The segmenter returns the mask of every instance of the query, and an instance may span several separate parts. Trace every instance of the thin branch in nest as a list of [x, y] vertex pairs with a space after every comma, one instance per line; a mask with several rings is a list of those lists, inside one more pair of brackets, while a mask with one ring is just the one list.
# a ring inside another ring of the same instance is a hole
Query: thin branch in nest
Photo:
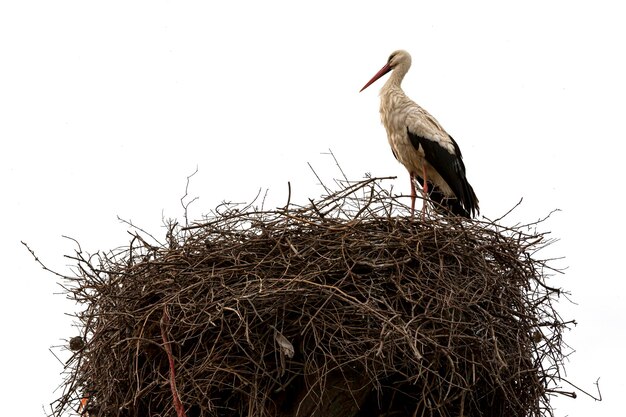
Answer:
[[176, 385], [175, 366], [173, 355], [167, 335], [170, 320], [168, 312], [167, 305], [163, 305], [163, 315], [160, 322], [161, 334], [163, 342], [163, 346], [166, 352], [168, 360], [170, 377], [169, 378], [169, 382], [171, 390], [173, 403], [178, 417], [186, 417], [184, 406], [180, 399]]
[[198, 171], [197, 165], [193, 173], [186, 177], [185, 193], [180, 200], [181, 205], [184, 211], [183, 213], [183, 217], [185, 220], [185, 226], [188, 226], [189, 222], [188, 213], [189, 206], [195, 202], [199, 197], [195, 197], [189, 201], [186, 202], [185, 199], [189, 196], [188, 192], [191, 178], [196, 175]]

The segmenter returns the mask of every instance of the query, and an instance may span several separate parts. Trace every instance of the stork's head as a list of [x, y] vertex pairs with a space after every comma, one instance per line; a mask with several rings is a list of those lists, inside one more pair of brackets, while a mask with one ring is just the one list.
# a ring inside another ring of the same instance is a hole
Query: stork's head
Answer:
[[407, 72], [411, 65], [411, 56], [407, 51], [403, 50], [397, 50], [392, 53], [389, 57], [386, 64], [372, 77], [360, 91], [361, 92], [380, 78], [384, 75], [393, 70], [400, 72], [402, 77]]

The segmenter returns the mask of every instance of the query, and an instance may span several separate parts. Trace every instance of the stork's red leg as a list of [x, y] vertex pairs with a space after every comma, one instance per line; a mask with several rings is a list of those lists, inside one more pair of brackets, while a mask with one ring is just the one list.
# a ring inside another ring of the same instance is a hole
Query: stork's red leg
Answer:
[[423, 197], [424, 197], [423, 201], [422, 214], [422, 220], [426, 219], [425, 218], [427, 204], [428, 192], [428, 185], [426, 172], [425, 165], [422, 165], [423, 189]]
[[413, 218], [415, 209], [416, 191], [415, 187], [415, 183], [413, 174], [410, 174], [411, 188], [411, 218]]

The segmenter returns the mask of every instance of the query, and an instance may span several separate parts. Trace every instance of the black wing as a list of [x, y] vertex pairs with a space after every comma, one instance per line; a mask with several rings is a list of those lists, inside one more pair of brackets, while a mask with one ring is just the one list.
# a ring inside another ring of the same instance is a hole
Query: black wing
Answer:
[[[439, 189], [437, 193], [431, 194], [431, 198], [434, 201], [447, 207], [455, 214], [464, 216], [469, 218], [474, 216], [479, 213], [478, 200], [473, 189], [467, 180], [461, 152], [455, 140], [450, 136], [454, 149], [454, 153], [451, 153], [437, 142], [421, 136], [416, 135], [407, 129], [408, 136], [413, 146], [417, 149], [421, 146], [423, 150], [426, 160], [443, 178], [454, 193], [456, 200], [445, 201], [445, 197]], [[420, 182], [423, 186], [423, 179], [419, 178]]]

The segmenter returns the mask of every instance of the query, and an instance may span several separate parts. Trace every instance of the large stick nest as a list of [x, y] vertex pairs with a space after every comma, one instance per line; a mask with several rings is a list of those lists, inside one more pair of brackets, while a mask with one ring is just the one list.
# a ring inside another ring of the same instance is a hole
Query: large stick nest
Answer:
[[381, 178], [345, 184], [304, 208], [288, 203], [285, 207], [269, 211], [248, 206], [222, 205], [200, 223], [184, 227], [171, 224], [164, 244], [149, 243], [145, 233], [136, 232], [128, 247], [90, 257], [77, 250], [77, 274], [65, 277], [64, 288], [84, 308], [77, 316], [82, 337], [72, 339], [74, 354], [67, 363], [62, 396], [52, 405], [53, 416], [80, 409], [92, 416], [171, 416], [183, 412], [188, 416], [539, 416], [553, 413], [548, 400], [560, 375], [563, 360], [561, 334], [566, 325], [552, 306], [560, 291], [546, 286], [548, 267], [545, 261], [534, 259], [536, 251], [550, 242], [544, 234], [536, 232], [533, 224], [508, 228], [489, 221], [475, 221], [438, 215], [410, 218], [406, 207], [381, 186]]

